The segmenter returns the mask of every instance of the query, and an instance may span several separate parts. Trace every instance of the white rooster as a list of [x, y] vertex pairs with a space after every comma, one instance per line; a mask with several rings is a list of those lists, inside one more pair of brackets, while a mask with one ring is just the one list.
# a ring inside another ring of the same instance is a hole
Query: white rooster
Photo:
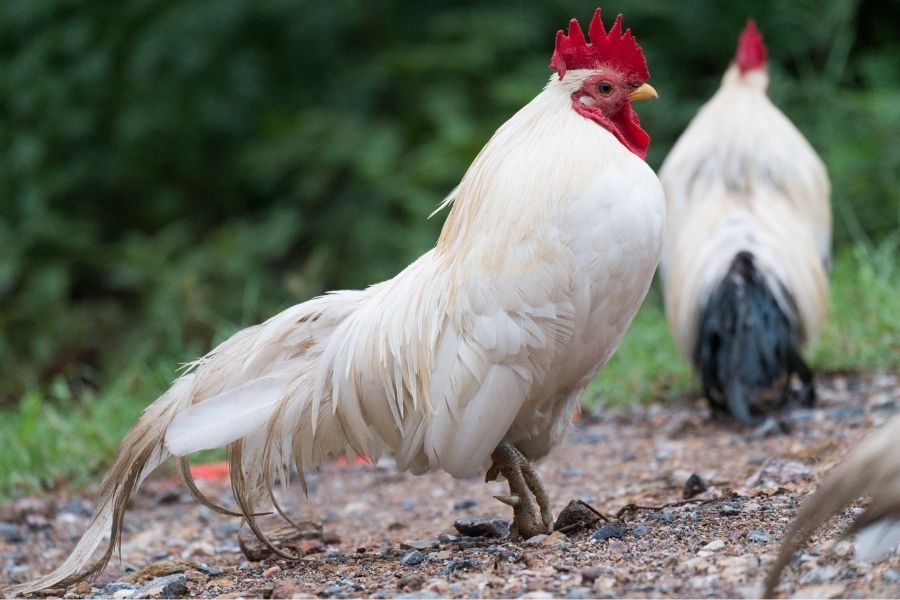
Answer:
[[755, 424], [761, 416], [781, 406], [791, 393], [791, 377], [796, 373], [800, 380], [799, 399], [809, 405], [815, 400], [811, 373], [801, 356], [801, 348], [823, 322], [828, 301], [827, 269], [831, 240], [830, 183], [822, 161], [794, 125], [772, 104], [767, 95], [769, 81], [765, 46], [752, 18], [739, 37], [736, 57], [725, 74], [718, 92], [705, 104], [676, 143], [659, 172], [669, 206], [661, 268], [667, 316], [678, 347], [699, 373], [707, 397], [716, 413], [728, 413], [744, 424]]
[[890, 551], [897, 550], [900, 545], [900, 445], [900, 416], [896, 416], [881, 429], [862, 441], [828, 476], [816, 492], [806, 501], [785, 537], [776, 560], [770, 570], [765, 583], [765, 597], [772, 597], [781, 574], [793, 555], [826, 519], [845, 508], [854, 500], [867, 494], [872, 497], [868, 507], [856, 517], [847, 534], [858, 533], [856, 543], [856, 561], [871, 561]]
[[[92, 522], [68, 559], [51, 574], [10, 590], [20, 594], [73, 582], [102, 570], [119, 540], [127, 501], [143, 479], [169, 456], [179, 457], [188, 487], [199, 500], [218, 509], [191, 482], [185, 457], [200, 450], [223, 447], [229, 451], [233, 493], [242, 517], [264, 542], [254, 517], [264, 500], [280, 511], [272, 491], [276, 484], [345, 452], [377, 457], [385, 446], [393, 451], [398, 467], [416, 473], [438, 468], [459, 479], [479, 473], [502, 474], [509, 482], [516, 526], [525, 537], [551, 528], [549, 500], [528, 461], [543, 457], [562, 439], [586, 386], [612, 354], [646, 294], [659, 259], [665, 215], [663, 191], [644, 159], [650, 137], [642, 130], [630, 102], [655, 97], [642, 51], [619, 17], [607, 34], [597, 10], [590, 25], [588, 44], [576, 20], [570, 21], [568, 35], [558, 32], [551, 67], [556, 71], [542, 92], [498, 129], [442, 205], [453, 205], [436, 246], [395, 277], [362, 291], [337, 291], [287, 309], [263, 323], [238, 332], [197, 362], [145, 411], [123, 440], [116, 460], [103, 481]], [[112, 536], [99, 560], [91, 556], [108, 532]]]

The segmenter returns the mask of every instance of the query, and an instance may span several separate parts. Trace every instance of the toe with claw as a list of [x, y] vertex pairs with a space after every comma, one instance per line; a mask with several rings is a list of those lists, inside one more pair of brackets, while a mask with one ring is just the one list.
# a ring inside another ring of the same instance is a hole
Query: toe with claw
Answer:
[[549, 499], [537, 474], [525, 457], [516, 447], [503, 441], [491, 455], [493, 463], [486, 476], [486, 481], [494, 480], [499, 475], [503, 475], [508, 481], [510, 492], [509, 496], [494, 496], [497, 500], [512, 507], [514, 515], [514, 524], [519, 534], [526, 539], [539, 534], [549, 533], [552, 528], [553, 519], [549, 504]]

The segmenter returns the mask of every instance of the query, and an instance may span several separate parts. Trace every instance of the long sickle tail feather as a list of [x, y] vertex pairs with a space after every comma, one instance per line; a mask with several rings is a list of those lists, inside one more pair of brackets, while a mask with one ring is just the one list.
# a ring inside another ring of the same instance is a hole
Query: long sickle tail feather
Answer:
[[[4, 594], [15, 595], [29, 594], [48, 587], [66, 586], [101, 572], [119, 546], [127, 501], [147, 476], [168, 458], [169, 454], [164, 447], [164, 439], [166, 428], [178, 411], [190, 402], [190, 391], [193, 377], [188, 375], [176, 381], [166, 393], [144, 411], [136, 423], [125, 436], [113, 465], [102, 482], [95, 509], [86, 531], [68, 558], [55, 570], [36, 580], [0, 591]], [[92, 562], [93, 555], [108, 533], [110, 538], [102, 555]]]

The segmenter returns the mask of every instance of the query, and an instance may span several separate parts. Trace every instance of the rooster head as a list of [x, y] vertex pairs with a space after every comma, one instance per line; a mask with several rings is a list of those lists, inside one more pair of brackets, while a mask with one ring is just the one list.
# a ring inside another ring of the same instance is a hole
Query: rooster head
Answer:
[[574, 18], [570, 21], [567, 35], [561, 30], [557, 32], [555, 49], [549, 67], [557, 71], [560, 83], [569, 72], [575, 89], [571, 95], [573, 109], [583, 116], [594, 121], [608, 130], [629, 150], [643, 159], [646, 155], [650, 137], [640, 126], [639, 118], [631, 106], [631, 102], [659, 97], [653, 87], [646, 83], [649, 73], [643, 53], [629, 29], [622, 31], [622, 14], [618, 16], [608, 33], [601, 20], [601, 9], [597, 8], [589, 25], [588, 34], [591, 41], [587, 42], [578, 21]]
[[736, 54], [734, 60], [742, 74], [752, 71], [765, 68], [767, 64], [767, 53], [762, 36], [757, 27], [754, 19], [749, 18], [739, 37]]

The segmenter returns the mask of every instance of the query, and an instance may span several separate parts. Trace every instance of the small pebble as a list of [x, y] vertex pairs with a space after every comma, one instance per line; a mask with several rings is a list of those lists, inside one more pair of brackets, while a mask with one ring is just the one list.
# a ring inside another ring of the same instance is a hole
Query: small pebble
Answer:
[[774, 540], [774, 536], [763, 531], [756, 529], [751, 529], [746, 536], [749, 541], [760, 543], [766, 543]]
[[883, 572], [882, 576], [882, 580], [888, 583], [900, 583], [900, 570], [889, 569]]
[[[460, 571], [481, 570], [482, 566], [480, 561], [467, 558], [463, 559], [455, 558], [448, 562], [445, 566], [438, 571], [438, 576], [445, 576]], [[452, 594], [459, 593], [454, 591], [453, 592], [453, 587], [451, 584], [449, 592]]]
[[637, 524], [630, 528], [630, 534], [636, 537], [640, 537], [644, 535], [650, 531], [650, 528], [648, 526], [641, 524]]
[[434, 539], [424, 539], [420, 540], [409, 540], [400, 542], [400, 547], [407, 550], [414, 550], [425, 551], [436, 547], [439, 545], [439, 541]]
[[275, 577], [280, 574], [282, 570], [280, 566], [275, 565], [262, 572], [262, 577], [266, 579], [271, 579]]
[[24, 541], [24, 538], [17, 524], [8, 522], [0, 521], [0, 536], [8, 542], [17, 543]]
[[473, 499], [464, 498], [457, 501], [453, 504], [453, 510], [462, 510], [471, 508], [477, 505], [479, 503]]
[[613, 538], [622, 538], [624, 534], [623, 530], [619, 527], [611, 523], [606, 523], [598, 529], [592, 534], [592, 539], [599, 541], [604, 541]]
[[87, 502], [76, 499], [69, 499], [59, 506], [58, 513], [66, 513], [86, 517], [90, 517], [92, 514], [92, 508]]
[[296, 546], [304, 555], [318, 554], [326, 551], [327, 547], [323, 541], [318, 539], [305, 539], [299, 541]]
[[689, 499], [704, 492], [708, 489], [707, 485], [700, 476], [699, 474], [693, 473], [686, 481], [683, 488], [683, 499]]
[[711, 551], [710, 552], [719, 550], [725, 547], [725, 540], [717, 539], [710, 542], [701, 548], [701, 550]]
[[807, 584], [818, 584], [831, 582], [833, 580], [840, 574], [840, 567], [833, 565], [826, 565], [824, 566], [816, 567], [807, 573], [801, 578], [801, 582]]
[[669, 523], [673, 522], [676, 518], [674, 514], [670, 512], [662, 512], [656, 513], [651, 516], [655, 519], [662, 522]]
[[730, 504], [723, 504], [719, 509], [719, 514], [723, 516], [734, 516], [740, 513], [740, 508], [734, 505]]
[[594, 598], [596, 595], [591, 587], [574, 587], [566, 591], [565, 598], [573, 600], [581, 600]]
[[425, 557], [419, 550], [413, 550], [403, 555], [401, 559], [401, 563], [405, 565], [410, 566], [419, 564], [423, 562]]
[[602, 575], [602, 570], [594, 568], [590, 568], [582, 571], [581, 573], [582, 583], [591, 584], [596, 580]]

